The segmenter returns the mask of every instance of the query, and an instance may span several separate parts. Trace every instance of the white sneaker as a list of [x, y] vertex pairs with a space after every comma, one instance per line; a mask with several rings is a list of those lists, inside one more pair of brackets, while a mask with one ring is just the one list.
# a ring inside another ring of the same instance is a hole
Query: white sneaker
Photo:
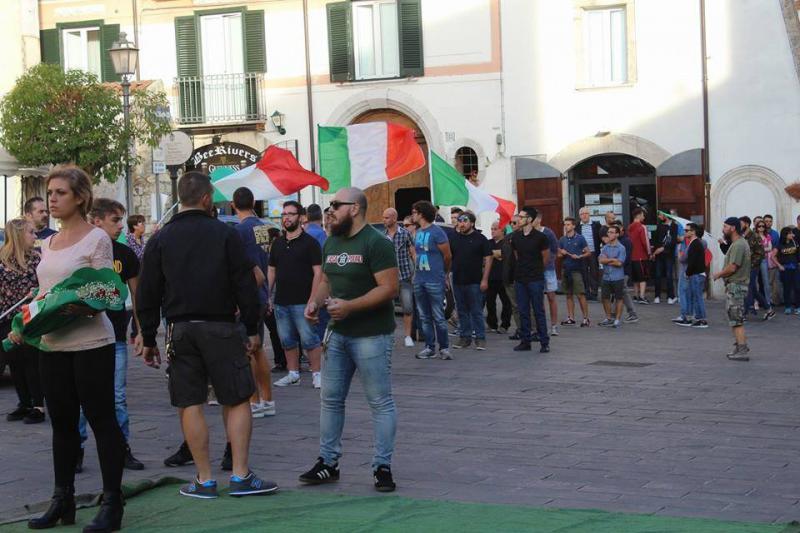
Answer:
[[319, 372], [313, 372], [312, 375], [312, 380], [313, 386], [316, 390], [321, 388], [321, 373]]
[[405, 348], [406, 347], [414, 347], [415, 345], [414, 341], [413, 340], [410, 336], [405, 336], [404, 341]]
[[261, 411], [263, 414], [263, 416], [276, 416], [276, 401], [261, 401]]
[[553, 325], [552, 327], [551, 336], [559, 336], [559, 333], [558, 326]]
[[263, 409], [263, 403], [256, 403], [258, 404], [250, 403], [251, 411], [251, 416], [253, 419], [262, 418], [265, 416]]
[[670, 298], [668, 299], [668, 303], [669, 305], [673, 305], [678, 302], [678, 298], [676, 297], [674, 298]]
[[273, 384], [278, 387], [283, 387], [295, 385], [299, 385], [300, 381], [300, 377], [299, 373], [290, 372], [285, 376]]
[[653, 302], [655, 304], [659, 304], [661, 303], [660, 298], [661, 297], [656, 297]]

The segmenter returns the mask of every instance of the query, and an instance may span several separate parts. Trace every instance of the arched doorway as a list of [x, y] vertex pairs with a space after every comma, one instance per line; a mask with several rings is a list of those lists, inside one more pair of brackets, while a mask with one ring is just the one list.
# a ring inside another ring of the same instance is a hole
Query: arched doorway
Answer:
[[631, 223], [630, 214], [637, 206], [646, 209], [645, 225], [656, 225], [657, 194], [655, 168], [644, 160], [631, 155], [618, 153], [607, 153], [587, 158], [568, 170], [572, 212], [576, 213], [583, 205], [589, 208], [593, 220], [603, 222], [605, 213], [611, 211], [626, 224]]
[[392, 180], [387, 183], [372, 186], [365, 190], [369, 206], [367, 214], [367, 221], [371, 223], [382, 223], [382, 215], [384, 210], [389, 207], [394, 207], [398, 212], [399, 218], [409, 215], [411, 211], [411, 205], [418, 200], [430, 200], [430, 186], [427, 160], [428, 154], [428, 144], [418, 125], [406, 115], [398, 111], [390, 109], [376, 109], [365, 112], [353, 119], [352, 124], [358, 124], [372, 122], [388, 122], [398, 124], [413, 129], [416, 134], [416, 139], [426, 158], [426, 166], [406, 176]]

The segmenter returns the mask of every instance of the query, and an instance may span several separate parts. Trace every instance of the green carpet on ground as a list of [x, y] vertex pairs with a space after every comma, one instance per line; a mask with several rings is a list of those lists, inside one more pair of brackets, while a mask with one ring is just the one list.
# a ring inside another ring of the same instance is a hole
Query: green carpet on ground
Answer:
[[[291, 531], [358, 532], [514, 532], [519, 531], [589, 533], [784, 533], [800, 531], [796, 526], [727, 522], [715, 520], [604, 512], [593, 510], [564, 510], [517, 506], [414, 499], [396, 496], [350, 496], [322, 493], [310, 488], [306, 490], [288, 490], [269, 496], [233, 498], [223, 494], [216, 500], [189, 499], [177, 495], [178, 484], [150, 484], [128, 490], [132, 497], [127, 502], [123, 530], [131, 532], [141, 531], [232, 532]], [[78, 531], [95, 515], [96, 507], [79, 510], [76, 527], [59, 527], [57, 531]], [[27, 531], [25, 522], [1, 526], [1, 531]]]

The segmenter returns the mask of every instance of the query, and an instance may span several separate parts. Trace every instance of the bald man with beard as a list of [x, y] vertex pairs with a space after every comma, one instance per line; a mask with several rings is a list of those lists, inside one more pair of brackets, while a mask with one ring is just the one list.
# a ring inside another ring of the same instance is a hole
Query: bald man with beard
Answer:
[[380, 492], [395, 491], [391, 468], [396, 429], [396, 413], [391, 384], [391, 357], [393, 348], [395, 323], [393, 300], [398, 293], [399, 277], [394, 246], [385, 236], [366, 222], [367, 198], [359, 188], [340, 189], [330, 204], [331, 234], [323, 248], [323, 276], [305, 310], [305, 317], [312, 322], [317, 321], [320, 308], [326, 307], [332, 320], [325, 346], [325, 363], [322, 372], [320, 427], [320, 455], [315, 465], [298, 478], [305, 484], [319, 484], [338, 481], [340, 475], [338, 461], [342, 454], [341, 438], [344, 424], [345, 403], [354, 373], [358, 371], [372, 414], [375, 450], [372, 465], [375, 489]]

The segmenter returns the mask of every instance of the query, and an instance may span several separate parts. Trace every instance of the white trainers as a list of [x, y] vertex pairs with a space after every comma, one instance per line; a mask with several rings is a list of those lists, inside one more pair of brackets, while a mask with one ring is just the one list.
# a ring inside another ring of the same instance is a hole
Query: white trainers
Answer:
[[559, 336], [559, 332], [558, 327], [559, 326], [553, 325], [551, 331], [551, 336]]
[[285, 376], [273, 384], [278, 387], [283, 387], [295, 385], [299, 385], [301, 379], [299, 373], [290, 372]]
[[405, 336], [404, 341], [405, 348], [406, 347], [414, 347], [415, 345], [414, 341], [413, 340], [410, 336]]
[[668, 299], [668, 303], [669, 305], [673, 305], [678, 302], [678, 298], [676, 297], [674, 298], [670, 298]]
[[313, 372], [312, 375], [312, 380], [313, 386], [316, 390], [321, 388], [321, 373], [319, 372]]
[[656, 304], [660, 304], [661, 302], [660, 297], [656, 297], [655, 299], [654, 297], [653, 303]]
[[263, 413], [263, 416], [276, 416], [276, 401], [262, 401], [260, 405], [261, 412]]
[[264, 403], [256, 403], [258, 404], [250, 403], [251, 411], [251, 415], [253, 419], [262, 418], [266, 416], [264, 411], [265, 407], [264, 408]]

